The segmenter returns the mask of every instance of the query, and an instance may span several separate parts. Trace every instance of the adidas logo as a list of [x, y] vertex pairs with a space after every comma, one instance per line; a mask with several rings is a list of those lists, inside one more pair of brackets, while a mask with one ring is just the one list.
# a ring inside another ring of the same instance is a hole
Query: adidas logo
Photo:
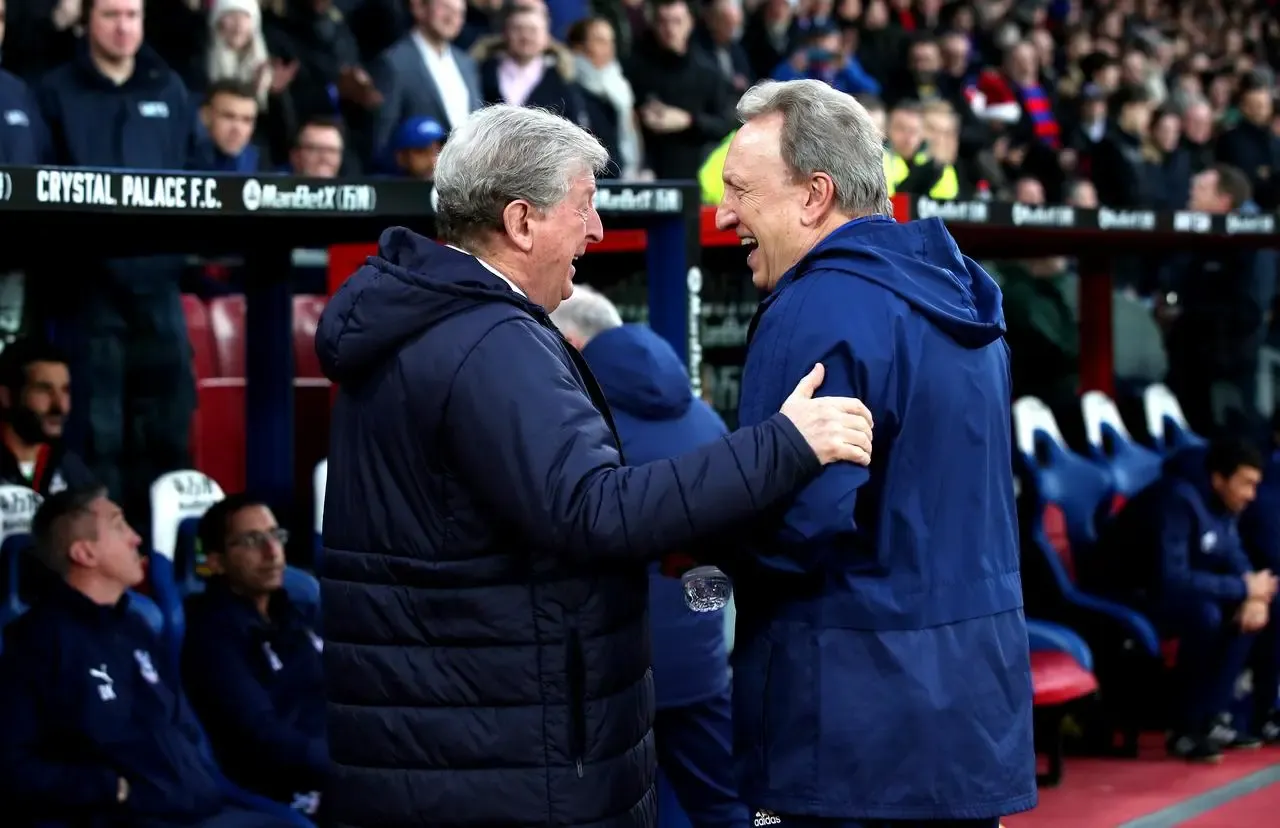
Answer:
[[755, 814], [753, 824], [757, 828], [761, 828], [761, 826], [773, 826], [782, 824], [781, 818], [767, 811], [760, 811]]

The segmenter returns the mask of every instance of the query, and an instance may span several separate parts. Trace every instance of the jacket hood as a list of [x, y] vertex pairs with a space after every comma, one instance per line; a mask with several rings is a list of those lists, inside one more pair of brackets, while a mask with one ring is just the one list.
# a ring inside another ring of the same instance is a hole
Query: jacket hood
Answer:
[[387, 229], [380, 237], [378, 253], [348, 279], [326, 305], [316, 329], [316, 352], [325, 375], [337, 384], [360, 378], [407, 341], [451, 317], [487, 302], [505, 302], [524, 308], [536, 316], [545, 315], [541, 308], [518, 294], [467, 253], [436, 243], [401, 226]]
[[969, 348], [982, 348], [1005, 334], [1001, 291], [993, 279], [976, 263], [962, 255], [940, 218], [901, 223], [882, 217], [856, 219], [844, 225], [818, 244], [792, 272], [821, 269], [841, 271], [877, 284], [898, 295], [959, 344]]
[[584, 348], [583, 355], [611, 407], [643, 420], [656, 421], [677, 419], [687, 411], [694, 400], [689, 376], [683, 363], [669, 343], [647, 326], [631, 324], [608, 330], [596, 335]]

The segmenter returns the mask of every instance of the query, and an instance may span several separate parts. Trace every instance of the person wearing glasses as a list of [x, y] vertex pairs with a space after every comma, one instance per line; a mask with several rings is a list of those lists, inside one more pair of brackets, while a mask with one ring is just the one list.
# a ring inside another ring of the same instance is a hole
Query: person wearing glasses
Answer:
[[329, 758], [324, 734], [325, 706], [320, 638], [301, 609], [291, 604], [284, 588], [287, 534], [265, 503], [245, 494], [235, 494], [212, 506], [201, 519], [198, 534], [211, 574], [205, 591], [189, 599], [182, 665], [184, 688], [208, 735], [216, 757], [226, 776], [243, 788], [287, 804], [309, 815], [316, 813]]

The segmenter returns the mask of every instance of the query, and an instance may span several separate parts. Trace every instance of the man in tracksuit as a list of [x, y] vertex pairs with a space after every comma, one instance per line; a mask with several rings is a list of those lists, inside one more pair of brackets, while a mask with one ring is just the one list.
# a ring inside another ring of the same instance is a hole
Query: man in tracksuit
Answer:
[[286, 530], [279, 526], [269, 506], [250, 496], [237, 493], [215, 504], [203, 516], [198, 533], [212, 573], [205, 592], [189, 599], [182, 664], [185, 689], [208, 734], [220, 765], [230, 780], [247, 789], [285, 803], [309, 815], [316, 812], [329, 758], [324, 733], [325, 713], [321, 641], [300, 607], [293, 606], [284, 588]]
[[[751, 813], [739, 798], [732, 774], [732, 730], [729, 673], [723, 613], [693, 613], [685, 604], [681, 580], [663, 575], [653, 563], [649, 580], [649, 615], [657, 712], [654, 728], [660, 766], [694, 828], [745, 828], [751, 824]], [[645, 325], [623, 325], [619, 313], [608, 299], [586, 286], [580, 285], [552, 314], [552, 321], [582, 354], [600, 384], [612, 412], [624, 455], [632, 464], [672, 457], [723, 437], [729, 430], [710, 406], [693, 395], [688, 372], [670, 345]]]
[[1105, 531], [1095, 554], [1098, 572], [1094, 577], [1127, 603], [1150, 615], [1164, 637], [1178, 639], [1176, 671], [1179, 703], [1167, 748], [1174, 755], [1196, 762], [1219, 762], [1223, 746], [1256, 746], [1257, 740], [1224, 726], [1237, 678], [1247, 665], [1256, 634], [1266, 626], [1276, 591], [1276, 578], [1268, 569], [1255, 570], [1242, 548], [1236, 518], [1254, 499], [1263, 468], [1263, 458], [1254, 446], [1230, 438], [1213, 442], [1206, 452], [1189, 452], [1170, 461], [1161, 480], [1129, 501]]
[[146, 621], [130, 610], [127, 590], [141, 582], [144, 576], [138, 536], [102, 489], [69, 489], [46, 498], [32, 523], [38, 555], [62, 578], [56, 588], [7, 629], [0, 664], [0, 799], [4, 804], [6, 826], [64, 824], [140, 828], [281, 828], [292, 824], [279, 817], [241, 810], [230, 805], [195, 718], [165, 670], [160, 646]]
[[[59, 337], [66, 335], [82, 400], [79, 427], [87, 427], [85, 460], [116, 497], [122, 497], [130, 514], [144, 514], [150, 482], [164, 472], [188, 466], [190, 420], [195, 406], [195, 388], [179, 283], [183, 258], [170, 256], [100, 259], [90, 244], [79, 253], [74, 243], [59, 251], [58, 270], [43, 298], [45, 312], [68, 324], [59, 326]], [[183, 170], [192, 156], [196, 123], [183, 83], [143, 41], [142, 0], [84, 0], [86, 31], [75, 60], [46, 74], [37, 91], [42, 113], [51, 130], [55, 162], [61, 165], [138, 170]]]

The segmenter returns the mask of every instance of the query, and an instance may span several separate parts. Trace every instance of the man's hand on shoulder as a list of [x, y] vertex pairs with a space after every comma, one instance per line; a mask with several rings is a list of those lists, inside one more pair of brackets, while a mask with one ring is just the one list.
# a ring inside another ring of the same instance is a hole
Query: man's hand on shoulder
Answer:
[[824, 380], [826, 371], [820, 362], [799, 384], [779, 409], [796, 427], [822, 464], [846, 461], [869, 466], [872, 450], [873, 418], [868, 408], [858, 399], [845, 397], [825, 397], [817, 398], [813, 396]]

